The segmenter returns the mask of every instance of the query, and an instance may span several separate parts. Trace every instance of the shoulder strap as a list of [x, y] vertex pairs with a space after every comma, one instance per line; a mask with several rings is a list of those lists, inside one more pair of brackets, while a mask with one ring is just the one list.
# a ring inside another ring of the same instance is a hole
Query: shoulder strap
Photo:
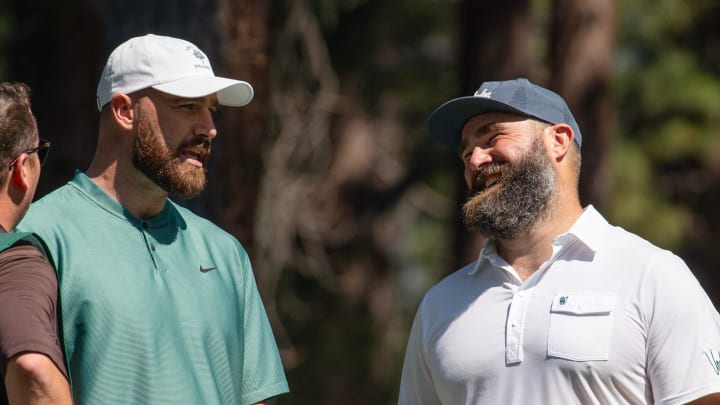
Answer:
[[31, 245], [38, 249], [44, 256], [49, 257], [44, 244], [37, 236], [29, 232], [20, 232], [14, 231], [9, 233], [0, 233], [0, 252], [7, 250], [9, 248], [19, 244], [24, 244]]
[[16, 243], [21, 240], [27, 237], [32, 237], [32, 234], [27, 232], [18, 232], [14, 231], [9, 233], [0, 233], [0, 251], [3, 251], [11, 247]]

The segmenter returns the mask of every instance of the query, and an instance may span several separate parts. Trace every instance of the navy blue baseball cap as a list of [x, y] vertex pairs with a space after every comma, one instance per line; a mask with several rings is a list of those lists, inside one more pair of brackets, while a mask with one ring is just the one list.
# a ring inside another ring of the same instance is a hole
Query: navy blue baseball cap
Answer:
[[524, 78], [518, 78], [513, 80], [484, 82], [472, 96], [461, 97], [448, 101], [435, 110], [430, 116], [428, 123], [428, 129], [432, 137], [442, 143], [455, 149], [460, 147], [462, 130], [467, 121], [479, 114], [494, 112], [501, 112], [521, 115], [531, 117], [551, 124], [566, 123], [573, 129], [575, 142], [581, 147], [582, 136], [579, 128], [569, 108], [563, 98], [554, 92], [534, 84]]

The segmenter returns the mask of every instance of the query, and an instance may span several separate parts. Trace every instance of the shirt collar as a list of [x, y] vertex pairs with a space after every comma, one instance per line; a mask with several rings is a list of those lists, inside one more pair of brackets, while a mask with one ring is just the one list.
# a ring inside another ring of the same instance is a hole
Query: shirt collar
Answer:
[[[565, 233], [559, 235], [554, 239], [553, 244], [562, 246], [576, 240], [583, 244], [592, 251], [596, 252], [601, 249], [604, 239], [604, 231], [608, 225], [607, 221], [592, 205], [588, 205], [583, 211], [581, 215], [569, 230]], [[497, 267], [501, 267], [504, 260], [498, 255], [495, 241], [487, 239], [480, 250], [479, 256], [475, 263], [468, 272], [468, 275], [474, 275], [487, 261]]]
[[605, 239], [605, 231], [609, 225], [607, 221], [592, 205], [588, 205], [573, 226], [564, 234], [560, 235], [555, 239], [573, 237], [584, 244], [591, 250], [596, 252], [601, 249]]
[[134, 224], [141, 225], [145, 223], [150, 227], [163, 227], [171, 218], [171, 213], [175, 210], [171, 209], [169, 200], [167, 200], [164, 208], [158, 215], [143, 220], [133, 217], [131, 213], [122, 206], [122, 204], [107, 193], [89, 178], [86, 174], [79, 170], [76, 170], [75, 174], [70, 184], [78, 189], [104, 210], [117, 217], [124, 218]]
[[502, 267], [504, 260], [498, 255], [495, 241], [487, 239], [480, 250], [479, 256], [475, 263], [468, 272], [468, 275], [472, 275], [478, 272], [481, 267], [487, 262], [492, 264], [498, 267]]

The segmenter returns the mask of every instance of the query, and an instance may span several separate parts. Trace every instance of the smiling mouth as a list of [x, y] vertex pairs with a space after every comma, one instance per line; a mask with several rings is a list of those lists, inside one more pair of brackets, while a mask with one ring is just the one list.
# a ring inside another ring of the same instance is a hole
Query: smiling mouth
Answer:
[[500, 177], [499, 175], [491, 175], [484, 179], [482, 189], [483, 187], [483, 190], [487, 189], [493, 186], [494, 185], [499, 183]]
[[501, 178], [500, 174], [492, 174], [485, 177], [478, 176], [476, 179], [473, 190], [473, 194], [477, 195], [485, 192], [501, 184]]
[[199, 167], [204, 167], [208, 155], [206, 151], [197, 149], [185, 149], [180, 155], [184, 160], [193, 165]]
[[474, 189], [474, 193], [477, 194], [482, 193], [503, 183], [503, 174], [507, 166], [507, 163], [496, 163], [494, 162], [482, 168], [475, 174]]

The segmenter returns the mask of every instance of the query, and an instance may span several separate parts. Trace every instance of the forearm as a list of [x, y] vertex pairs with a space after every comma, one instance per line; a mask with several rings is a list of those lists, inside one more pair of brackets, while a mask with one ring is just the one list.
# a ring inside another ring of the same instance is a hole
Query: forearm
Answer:
[[68, 381], [53, 362], [46, 355], [35, 353], [24, 353], [10, 359], [7, 364], [5, 376], [6, 389], [10, 405], [39, 405], [43, 404], [62, 405], [71, 405], [72, 401]]
[[720, 393], [715, 393], [703, 397], [689, 403], [687, 404], [690, 405], [716, 405], [720, 404]]

